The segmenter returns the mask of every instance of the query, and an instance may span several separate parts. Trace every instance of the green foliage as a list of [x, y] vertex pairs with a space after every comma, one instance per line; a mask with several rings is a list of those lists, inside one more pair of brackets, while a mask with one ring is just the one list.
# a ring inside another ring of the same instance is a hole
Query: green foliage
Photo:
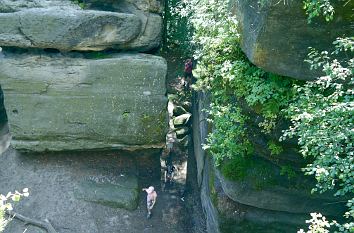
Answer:
[[[313, 68], [322, 68], [326, 75], [313, 82], [304, 83], [265, 72], [251, 64], [244, 55], [239, 46], [239, 37], [236, 19], [228, 13], [227, 4], [221, 1], [201, 1], [191, 0], [189, 5], [193, 14], [189, 16], [194, 28], [194, 35], [193, 39], [197, 49], [195, 55], [198, 60], [198, 67], [197, 71], [199, 78], [195, 86], [196, 90], [208, 90], [211, 94], [210, 119], [214, 127], [213, 132], [209, 135], [205, 149], [209, 149], [215, 160], [217, 165], [221, 165], [223, 161], [227, 161], [222, 168], [224, 174], [228, 177], [235, 180], [244, 177], [247, 166], [255, 166], [251, 163], [246, 163], [246, 158], [253, 153], [253, 147], [248, 138], [248, 116], [241, 108], [244, 102], [262, 116], [264, 120], [258, 125], [264, 133], [270, 133], [281, 116], [287, 116], [293, 124], [284, 134], [282, 138], [293, 137], [299, 138], [300, 152], [312, 162], [303, 170], [309, 175], [315, 175], [318, 182], [314, 191], [324, 192], [329, 189], [337, 189], [336, 195], [353, 195], [354, 170], [353, 151], [354, 132], [353, 107], [353, 67], [354, 61], [350, 53], [353, 49], [353, 38], [339, 38], [334, 44], [336, 48], [332, 55], [327, 52], [319, 52], [312, 49], [308, 60]], [[328, 0], [305, 0], [304, 5], [309, 21], [319, 15], [323, 15], [327, 21], [332, 20], [334, 13], [334, 9]], [[297, 174], [287, 166], [283, 166], [280, 172], [290, 178]], [[341, 62], [330, 57], [343, 52], [347, 53], [347, 62]], [[273, 154], [280, 153], [281, 149], [274, 144], [267, 145]], [[335, 224], [338, 228], [345, 232], [352, 226], [352, 222], [343, 225]], [[346, 215], [352, 218], [354, 212], [352, 202], [348, 202], [349, 210]]]
[[[336, 189], [336, 195], [352, 197], [354, 192], [354, 154], [353, 150], [354, 132], [354, 122], [353, 118], [354, 114], [354, 92], [353, 88], [354, 82], [353, 74], [354, 70], [354, 37], [347, 37], [345, 38], [338, 38], [334, 43], [335, 50], [331, 53], [327, 51], [318, 52], [315, 48], [311, 48], [308, 61], [313, 69], [322, 69], [325, 75], [312, 82], [307, 83], [304, 87], [298, 87], [297, 90], [300, 96], [297, 101], [293, 103], [287, 111], [288, 117], [292, 120], [293, 126], [288, 130], [284, 132], [283, 138], [288, 137], [299, 137], [299, 142], [303, 156], [312, 158], [314, 162], [307, 165], [304, 170], [306, 174], [316, 176], [317, 184], [313, 191], [324, 192], [331, 189]], [[328, 232], [329, 226], [335, 226], [341, 232], [354, 232], [354, 212], [353, 197], [346, 202], [349, 209], [344, 215], [347, 219], [346, 223], [340, 224], [335, 221], [328, 223], [325, 218], [319, 214], [313, 213], [308, 232]], [[310, 23], [313, 17], [324, 16], [327, 22], [332, 20], [334, 15], [334, 9], [329, 0], [304, 0], [304, 6]], [[334, 58], [340, 53], [345, 58], [342, 62]], [[342, 1], [344, 6], [351, 1]]]
[[212, 103], [210, 113], [213, 117], [213, 122], [215, 129], [208, 137], [207, 141], [208, 143], [204, 147], [204, 149], [209, 149], [214, 157], [217, 166], [220, 165], [224, 158], [241, 157], [252, 153], [253, 149], [251, 144], [247, 138], [245, 132], [245, 126], [244, 126], [246, 117], [242, 115], [240, 109], [236, 107], [229, 105], [222, 106]]
[[271, 164], [260, 159], [256, 160], [251, 156], [245, 156], [247, 157], [240, 156], [236, 156], [231, 159], [225, 161], [221, 166], [221, 171], [224, 176], [231, 180], [236, 181], [242, 181], [247, 180], [249, 184], [253, 185], [254, 189], [260, 190], [273, 185], [277, 184], [275, 177], [274, 169]]
[[248, 169], [252, 166], [250, 158], [246, 158], [242, 156], [236, 156], [222, 165], [221, 170], [223, 175], [231, 180], [238, 181], [242, 180], [246, 177]]
[[3, 231], [10, 220], [11, 219], [7, 219], [5, 215], [6, 211], [10, 211], [14, 208], [13, 207], [12, 203], [20, 201], [21, 197], [25, 197], [29, 196], [29, 193], [27, 188], [25, 188], [21, 193], [17, 191], [14, 193], [9, 192], [6, 196], [1, 194], [0, 195], [0, 232], [4, 232]]
[[194, 42], [197, 46], [196, 54], [198, 61], [197, 73], [199, 77], [195, 86], [197, 90], [207, 90], [211, 93], [212, 97], [210, 108], [210, 120], [213, 123], [214, 129], [207, 139], [207, 144], [203, 147], [210, 150], [216, 161], [216, 165], [220, 165], [224, 158], [230, 159], [241, 156], [246, 156], [253, 153], [253, 146], [248, 138], [247, 123], [248, 117], [242, 110], [237, 103], [243, 100], [249, 106], [262, 115], [263, 119], [259, 126], [265, 133], [269, 133], [274, 127], [279, 117], [280, 110], [288, 105], [294, 94], [290, 89], [297, 81], [266, 72], [250, 63], [239, 47], [239, 35], [237, 30], [238, 26], [235, 17], [228, 13], [227, 4], [224, 2], [213, 1], [206, 3], [199, 3], [194, 11], [193, 17], [191, 17], [194, 27]]
[[88, 57], [86, 58], [93, 59], [101, 59], [110, 58], [112, 55], [106, 52], [102, 51], [93, 51], [95, 52], [91, 52], [86, 55]]
[[333, 7], [331, 4], [331, 0], [303, 0], [304, 8], [306, 11], [307, 16], [308, 14], [308, 21], [310, 24], [313, 19], [314, 18], [322, 15], [323, 16], [324, 16], [326, 21], [329, 21], [333, 19], [334, 15], [335, 12]]
[[82, 9], [84, 9], [86, 6], [85, 2], [83, 1], [85, 0], [71, 0], [72, 2], [76, 4]]
[[277, 143], [273, 141], [269, 141], [267, 145], [268, 145], [268, 149], [269, 149], [272, 156], [276, 156], [283, 152], [283, 150], [282, 146]]
[[[308, 60], [312, 68], [321, 68], [326, 75], [301, 87], [297, 87], [298, 95], [297, 100], [290, 104], [289, 108], [284, 111], [291, 120], [293, 126], [284, 132], [282, 139], [289, 137], [297, 137], [303, 156], [313, 158], [313, 163], [308, 164], [304, 170], [306, 174], [315, 176], [317, 183], [313, 191], [324, 192], [328, 190], [335, 189], [336, 191], [335, 195], [352, 195], [354, 192], [354, 151], [353, 147], [354, 135], [354, 94], [353, 86], [354, 84], [354, 61], [353, 57], [354, 47], [354, 42], [353, 38], [339, 39], [334, 43], [336, 50], [330, 54], [326, 51], [320, 52], [312, 48]], [[331, 56], [342, 52], [347, 53], [346, 55], [351, 58], [343, 62], [331, 58]], [[346, 216], [352, 221], [354, 217], [354, 207], [348, 203], [350, 209]], [[342, 232], [349, 232], [349, 228], [354, 226], [353, 222], [349, 222]]]
[[309, 227], [308, 231], [304, 231], [303, 229], [299, 230], [298, 233], [329, 233], [329, 229], [331, 225], [326, 219], [326, 218], [319, 213], [311, 213], [311, 215], [312, 219], [308, 220], [305, 222], [310, 224]]
[[193, 26], [190, 21], [190, 17], [192, 12], [188, 10], [188, 2], [183, 0], [165, 0], [165, 9], [163, 17], [165, 25], [164, 26], [165, 31], [163, 36], [164, 41], [163, 46], [163, 52], [168, 53], [173, 53], [175, 56], [176, 54], [184, 58], [190, 58], [194, 47], [192, 40]]
[[281, 168], [280, 175], [287, 176], [288, 179], [290, 180], [296, 177], [296, 173], [292, 167], [287, 165], [283, 166], [281, 166]]

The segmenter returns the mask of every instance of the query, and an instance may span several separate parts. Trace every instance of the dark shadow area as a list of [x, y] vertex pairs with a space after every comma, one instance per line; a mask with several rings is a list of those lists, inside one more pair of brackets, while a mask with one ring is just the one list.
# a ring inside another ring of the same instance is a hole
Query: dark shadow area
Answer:
[[8, 124], [8, 119], [4, 103], [4, 95], [0, 84], [0, 155], [8, 148], [10, 141], [11, 137], [10, 136]]
[[6, 110], [4, 104], [4, 95], [1, 87], [1, 83], [0, 85], [0, 129], [2, 129], [3, 128], [6, 123], [7, 125], [8, 120]]

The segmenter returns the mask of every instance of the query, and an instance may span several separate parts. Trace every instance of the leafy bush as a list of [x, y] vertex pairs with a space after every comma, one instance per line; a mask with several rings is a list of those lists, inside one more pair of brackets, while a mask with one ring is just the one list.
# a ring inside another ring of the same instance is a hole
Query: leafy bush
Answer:
[[[313, 159], [313, 163], [308, 164], [304, 170], [306, 174], [315, 176], [317, 183], [313, 191], [324, 192], [328, 190], [335, 189], [336, 191], [335, 195], [345, 196], [354, 194], [354, 149], [353, 145], [354, 137], [354, 94], [353, 86], [354, 82], [353, 70], [354, 72], [354, 59], [352, 58], [347, 61], [340, 62], [336, 59], [331, 59], [329, 53], [325, 51], [321, 52], [312, 49], [309, 55], [309, 62], [312, 68], [317, 68], [321, 67], [326, 75], [301, 87], [297, 87], [298, 97], [294, 102], [290, 104], [288, 109], [284, 110], [292, 122], [291, 128], [285, 131], [282, 139], [289, 137], [298, 137], [302, 155]], [[332, 56], [341, 52], [354, 52], [354, 41], [352, 38], [342, 39], [340, 38], [334, 43], [336, 48]], [[354, 206], [351, 205], [353, 199], [348, 202], [349, 211], [344, 215], [352, 221], [354, 217]], [[345, 232], [350, 232], [350, 229], [354, 230], [354, 223], [350, 222], [342, 226]]]
[[[245, 158], [253, 152], [253, 146], [249, 139], [248, 120], [247, 114], [240, 108], [240, 102], [244, 101], [264, 118], [259, 126], [265, 134], [271, 132], [280, 117], [286, 116], [291, 120], [292, 126], [284, 132], [282, 139], [296, 137], [304, 157], [311, 161], [304, 170], [306, 174], [315, 176], [317, 184], [313, 191], [325, 192], [330, 189], [336, 189], [336, 195], [347, 195], [349, 199], [348, 203], [349, 211], [344, 215], [348, 217], [348, 222], [342, 225], [335, 222], [330, 223], [342, 232], [354, 232], [354, 199], [351, 199], [354, 191], [354, 160], [353, 156], [354, 126], [353, 80], [354, 60], [352, 55], [354, 45], [353, 38], [340, 38], [335, 41], [335, 51], [331, 54], [325, 51], [321, 52], [312, 49], [308, 60], [313, 68], [322, 68], [326, 75], [312, 82], [306, 83], [268, 73], [251, 64], [240, 49], [237, 21], [228, 11], [227, 2], [214, 0], [206, 1], [191, 0], [182, 2], [190, 9], [189, 19], [193, 23], [194, 35], [193, 40], [197, 49], [194, 56], [198, 59], [198, 80], [195, 86], [196, 90], [205, 90], [211, 92], [210, 120], [214, 127], [213, 131], [208, 137], [207, 143], [204, 148], [210, 150], [218, 166], [225, 160], [230, 162], [225, 165], [223, 172], [226, 176], [238, 179], [245, 175], [245, 166], [252, 167], [253, 163], [246, 163]], [[333, 19], [334, 11], [330, 0], [304, 0], [304, 7], [308, 16], [308, 21], [319, 15], [323, 15], [327, 21]], [[336, 56], [340, 53], [346, 53], [346, 61], [341, 61], [331, 58]], [[281, 152], [279, 148], [270, 143], [269, 148], [273, 154]], [[291, 177], [293, 173], [284, 165], [281, 172]], [[265, 4], [268, 0], [259, 0], [260, 4]], [[241, 174], [232, 174], [233, 169]]]
[[269, 141], [267, 145], [268, 145], [268, 149], [269, 149], [272, 156], [276, 156], [283, 152], [283, 150], [282, 146], [277, 143], [273, 141]]
[[235, 157], [229, 161], [228, 161], [222, 165], [221, 170], [224, 176], [225, 176], [232, 180], [237, 181], [243, 180], [246, 177], [248, 169], [250, 168], [252, 162], [250, 161], [253, 161], [248, 158], [244, 158], [243, 156], [237, 156]]
[[20, 201], [21, 197], [26, 197], [30, 194], [29, 193], [27, 188], [25, 188], [22, 193], [15, 191], [15, 193], [12, 193], [10, 192], [5, 196], [1, 194], [0, 195], [0, 232], [4, 232], [3, 231], [10, 220], [5, 216], [6, 211], [10, 211], [14, 208], [13, 207], [12, 203]]
[[247, 125], [248, 115], [243, 112], [238, 103], [242, 99], [251, 107], [263, 117], [263, 121], [259, 123], [259, 127], [263, 132], [267, 133], [271, 132], [280, 116], [280, 110], [288, 105], [295, 92], [291, 89], [294, 84], [300, 82], [292, 79], [283, 77], [270, 73], [266, 72], [250, 63], [239, 46], [239, 35], [237, 31], [238, 26], [235, 17], [229, 14], [227, 4], [221, 1], [213, 1], [208, 3], [199, 3], [198, 8], [194, 7], [194, 14], [191, 18], [194, 26], [194, 42], [198, 47], [196, 54], [198, 61], [198, 65], [197, 72], [199, 77], [195, 86], [196, 90], [207, 90], [211, 93], [210, 118], [209, 120], [213, 122], [214, 129], [207, 139], [207, 144], [203, 147], [210, 150], [216, 162], [216, 165], [220, 165], [224, 158], [230, 159], [240, 156], [246, 156], [254, 152], [253, 146], [248, 138]]
[[290, 180], [296, 177], [296, 173], [292, 167], [287, 165], [283, 165], [285, 166], [281, 166], [281, 168], [280, 175], [287, 176], [288, 179]]

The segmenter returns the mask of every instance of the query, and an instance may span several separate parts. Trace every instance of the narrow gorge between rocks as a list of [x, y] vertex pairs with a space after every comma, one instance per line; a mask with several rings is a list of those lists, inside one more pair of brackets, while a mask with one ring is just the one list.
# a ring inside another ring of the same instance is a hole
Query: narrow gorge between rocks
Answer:
[[[321, 51], [348, 46], [344, 54], [332, 52], [339, 63], [353, 56], [353, 16], [354, 2], [331, 2], [336, 11], [330, 20], [318, 19], [309, 12], [308, 1], [238, 0], [222, 1], [140, 0], [0, 0], [0, 195], [0, 233], [148, 233], [288, 233], [307, 228], [310, 213], [320, 213], [328, 219], [351, 224], [352, 217], [342, 217], [354, 193], [349, 187], [344, 194], [333, 196], [340, 188], [352, 185], [354, 177], [353, 147], [353, 130], [337, 141], [348, 146], [335, 159], [349, 158], [352, 164], [344, 164], [337, 176], [348, 178], [344, 183], [337, 183], [324, 193], [312, 192], [326, 172], [305, 175], [303, 168], [317, 162], [314, 157], [304, 155], [304, 143], [301, 135], [285, 136], [296, 121], [291, 116], [296, 102], [309, 92], [305, 87], [319, 77], [333, 77], [336, 73], [327, 74], [325, 70], [313, 70], [308, 63], [309, 46]], [[341, 77], [338, 88], [349, 88], [338, 101], [348, 101], [346, 116], [337, 117], [346, 120], [348, 129], [353, 126], [353, 98], [351, 89], [353, 84], [353, 64], [349, 63], [348, 69], [335, 70]], [[153, 186], [158, 195], [151, 217], [147, 219], [146, 192], [141, 189]], [[176, 168], [171, 182], [166, 181], [166, 172], [170, 163]], [[187, 59], [192, 59], [193, 74], [189, 77], [186, 69]], [[333, 147], [313, 144], [321, 153]], [[328, 123], [317, 127], [323, 132]], [[345, 232], [354, 232], [354, 227], [349, 226]], [[5, 194], [19, 190], [15, 196]], [[332, 183], [343, 179], [334, 177]], [[327, 98], [334, 88], [322, 97]], [[333, 225], [328, 232], [335, 232]]]

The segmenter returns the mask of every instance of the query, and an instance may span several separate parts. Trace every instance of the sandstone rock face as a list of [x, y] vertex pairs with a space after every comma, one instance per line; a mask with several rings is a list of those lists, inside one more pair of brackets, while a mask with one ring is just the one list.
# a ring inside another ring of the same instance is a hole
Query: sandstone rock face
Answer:
[[269, 1], [265, 6], [261, 7], [256, 0], [234, 0], [234, 11], [239, 21], [241, 28], [241, 42], [242, 48], [252, 63], [268, 71], [287, 76], [305, 80], [313, 79], [321, 73], [311, 71], [309, 65], [303, 61], [307, 57], [308, 51], [308, 47], [313, 47], [323, 51], [333, 47], [332, 43], [337, 37], [345, 35], [351, 37], [353, 28], [351, 27], [352, 17], [353, 1], [348, 2], [344, 10], [341, 2], [336, 3], [336, 13], [335, 18], [332, 22], [328, 23], [323, 20], [318, 20], [311, 24], [307, 24], [307, 17], [303, 9], [302, 1], [288, 1], [284, 4], [277, 1]]
[[123, 44], [137, 37], [141, 30], [141, 23], [138, 17], [132, 14], [116, 13], [111, 12], [74, 10], [70, 9], [47, 8], [45, 9], [34, 9], [26, 10], [14, 13], [4, 13], [0, 14], [0, 45], [4, 46], [46, 48], [53, 48], [61, 50], [102, 50], [116, 44]]
[[41, 151], [50, 150], [54, 151], [67, 150], [104, 149], [118, 148], [129, 149], [159, 147], [163, 145], [167, 128], [167, 119], [165, 90], [166, 63], [164, 59], [152, 55], [123, 54], [114, 55], [110, 58], [96, 60], [90, 59], [64, 57], [60, 55], [6, 55], [0, 62], [0, 80], [5, 96], [5, 104], [9, 117], [10, 130], [13, 136], [12, 144], [15, 149]]
[[72, 1], [68, 0], [49, 0], [51, 1], [43, 0], [13, 0], [1, 0], [0, 3], [0, 12], [3, 13], [9, 13], [28, 9], [29, 8], [37, 8], [58, 7], [56, 6], [65, 7], [71, 7], [75, 9], [80, 9], [79, 5], [73, 3]]
[[157, 1], [142, 1], [137, 0], [114, 2], [116, 1], [84, 1], [85, 9], [81, 9], [78, 5], [69, 0], [58, 1], [54, 0], [48, 1], [41, 0], [31, 1], [11, 1], [5, 0], [0, 3], [0, 46], [6, 46], [26, 48], [51, 48], [66, 51], [76, 50], [81, 51], [98, 51], [110, 48], [139, 51], [148, 51], [159, 47], [161, 43], [162, 19], [160, 15], [156, 14], [161, 12], [161, 4]]
[[[93, 151], [89, 152], [58, 152], [55, 156], [47, 154], [22, 154], [10, 147], [1, 157], [0, 182], [0, 193], [5, 193], [26, 187], [30, 189], [30, 196], [24, 199], [16, 205], [15, 211], [31, 218], [42, 221], [47, 217], [57, 232], [76, 233], [100, 233], [104, 232], [127, 233], [142, 233], [149, 222], [146, 218], [146, 195], [138, 187], [138, 183], [145, 183], [146, 177], [142, 174], [154, 171], [147, 179], [152, 182], [160, 184], [159, 149], [137, 151], [133, 152], [126, 151], [104, 152]], [[14, 219], [6, 228], [4, 233], [26, 232], [37, 233], [47, 233], [44, 229], [33, 226], [24, 226], [23, 222]], [[168, 208], [160, 202], [155, 208]], [[140, 201], [137, 209], [137, 201]]]
[[127, 43], [115, 46], [115, 48], [127, 50], [131, 50], [133, 48], [134, 50], [141, 51], [148, 51], [159, 47], [161, 43], [161, 37], [162, 19], [159, 15], [153, 14], [148, 14], [145, 18], [145, 23], [143, 27], [144, 29], [139, 36], [135, 39]]
[[133, 210], [137, 208], [138, 202], [138, 179], [134, 176], [115, 176], [111, 177], [99, 177], [95, 179], [92, 178], [87, 180], [82, 181], [78, 186], [78, 188], [75, 193], [75, 198], [96, 203], [115, 208], [123, 208], [129, 210]]
[[329, 196], [328, 199], [310, 194], [309, 190], [288, 189], [280, 186], [273, 186], [259, 190], [253, 187], [249, 183], [251, 182], [240, 182], [230, 181], [224, 178], [220, 172], [216, 170], [216, 175], [221, 184], [223, 190], [232, 200], [249, 206], [253, 206], [262, 209], [269, 210], [282, 211], [290, 213], [302, 213], [304, 214], [314, 212], [320, 212], [326, 215], [334, 216], [344, 210], [343, 206], [333, 205], [328, 205], [327, 203], [333, 202], [334, 198]]
[[213, 182], [212, 177], [210, 173], [212, 173], [212, 165], [209, 160], [206, 151], [202, 149], [202, 144], [206, 144], [206, 138], [208, 134], [208, 123], [206, 120], [208, 116], [207, 111], [201, 111], [209, 106], [208, 97], [207, 93], [200, 92], [196, 93], [195, 97], [199, 101], [194, 101], [192, 111], [192, 126], [193, 148], [196, 161], [197, 169], [197, 178], [198, 186], [200, 187], [201, 203], [205, 213], [208, 233], [220, 233], [219, 224], [220, 219], [219, 218], [218, 211], [214, 205], [211, 199], [211, 192], [209, 184]]
[[160, 0], [128, 0], [124, 1], [108, 0], [84, 0], [84, 4], [91, 8], [112, 9], [116, 9], [114, 10], [121, 11], [123, 7], [124, 8], [131, 6], [138, 10], [145, 12], [158, 13], [162, 13], [163, 7], [162, 9], [162, 4]]
[[174, 118], [173, 122], [175, 126], [180, 126], [187, 125], [189, 122], [191, 118], [191, 114], [190, 113], [186, 113], [184, 114], [183, 114]]

